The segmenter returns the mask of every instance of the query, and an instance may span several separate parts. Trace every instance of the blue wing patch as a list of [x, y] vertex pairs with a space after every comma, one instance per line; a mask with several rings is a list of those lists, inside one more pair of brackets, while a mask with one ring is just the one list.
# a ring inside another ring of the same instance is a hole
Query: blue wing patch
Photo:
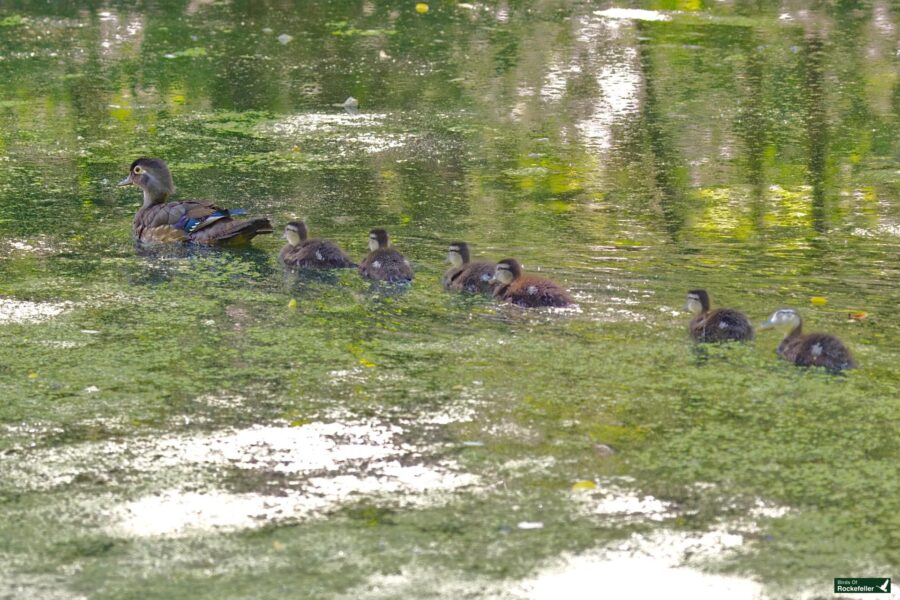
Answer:
[[181, 229], [189, 234], [193, 233], [199, 229], [206, 227], [224, 218], [242, 215], [247, 213], [245, 209], [225, 209], [216, 211], [202, 218], [190, 218], [186, 215], [182, 217], [179, 221], [175, 223], [174, 227]]

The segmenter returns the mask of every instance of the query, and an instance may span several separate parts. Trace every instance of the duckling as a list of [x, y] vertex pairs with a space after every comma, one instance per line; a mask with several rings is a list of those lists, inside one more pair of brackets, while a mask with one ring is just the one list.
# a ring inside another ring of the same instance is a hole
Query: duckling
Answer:
[[246, 213], [243, 209], [221, 209], [210, 202], [187, 200], [171, 202], [166, 201], [176, 190], [166, 162], [160, 159], [140, 157], [131, 164], [128, 177], [119, 182], [119, 186], [135, 185], [143, 189], [143, 204], [134, 217], [132, 231], [134, 239], [139, 242], [186, 242], [207, 245], [238, 245], [247, 243], [256, 235], [272, 233], [273, 229], [268, 217], [236, 220], [231, 217]]
[[710, 302], [708, 293], [700, 289], [688, 291], [685, 309], [695, 315], [688, 324], [691, 337], [697, 342], [749, 341], [753, 339], [754, 335], [753, 329], [746, 315], [737, 310], [724, 308], [720, 309], [710, 310]]
[[413, 278], [413, 273], [410, 263], [401, 253], [390, 247], [388, 233], [383, 229], [372, 229], [369, 235], [369, 253], [359, 265], [358, 270], [362, 277], [378, 281], [386, 281], [392, 283], [411, 282]]
[[564, 307], [576, 304], [568, 291], [549, 279], [533, 276], [523, 275], [520, 263], [514, 259], [505, 259], [497, 263], [494, 276], [490, 281], [496, 285], [493, 294], [495, 299], [508, 301], [522, 307]]
[[802, 334], [802, 319], [799, 313], [793, 309], [780, 309], [773, 313], [766, 322], [758, 326], [759, 331], [780, 327], [790, 327], [789, 331], [777, 348], [777, 354], [782, 358], [798, 366], [821, 366], [830, 371], [839, 371], [845, 369], [854, 368], [858, 365], [854, 360], [849, 350], [841, 340], [830, 334], [818, 333]]
[[344, 251], [331, 241], [319, 239], [308, 239], [308, 230], [304, 221], [295, 221], [286, 224], [284, 236], [288, 242], [281, 251], [279, 257], [280, 262], [288, 267], [329, 269], [336, 268], [356, 268], [357, 266]]
[[490, 283], [496, 267], [495, 263], [485, 261], [471, 262], [468, 244], [464, 242], [454, 242], [448, 248], [448, 261], [452, 266], [444, 275], [442, 279], [443, 287], [448, 290], [476, 293], [492, 293], [494, 286]]

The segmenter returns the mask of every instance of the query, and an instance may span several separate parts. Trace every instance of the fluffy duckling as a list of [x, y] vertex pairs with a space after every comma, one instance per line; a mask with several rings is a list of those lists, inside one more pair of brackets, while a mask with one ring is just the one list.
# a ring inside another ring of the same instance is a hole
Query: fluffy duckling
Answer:
[[368, 279], [393, 283], [411, 282], [413, 278], [413, 272], [410, 264], [401, 253], [390, 247], [388, 233], [383, 229], [372, 229], [369, 235], [369, 253], [359, 265], [358, 269], [361, 276]]
[[176, 190], [166, 162], [160, 159], [141, 157], [132, 163], [127, 177], [119, 182], [119, 186], [135, 185], [143, 190], [143, 204], [134, 217], [132, 232], [135, 240], [141, 242], [189, 242], [207, 245], [238, 245], [248, 243], [255, 235], [272, 233], [273, 229], [268, 218], [256, 218], [236, 221], [233, 216], [244, 214], [244, 209], [222, 209], [209, 202], [188, 200], [171, 202], [166, 201]]
[[575, 303], [568, 291], [549, 279], [533, 276], [523, 275], [521, 264], [516, 259], [505, 259], [497, 263], [494, 276], [490, 281], [496, 285], [493, 294], [494, 298], [507, 301], [522, 307], [566, 307]]
[[288, 267], [329, 269], [338, 268], [353, 268], [358, 267], [344, 251], [331, 241], [319, 239], [308, 239], [308, 230], [304, 221], [294, 221], [286, 225], [284, 235], [287, 243], [281, 251], [279, 257], [280, 262]]
[[494, 274], [496, 264], [491, 262], [483, 261], [470, 262], [469, 248], [467, 242], [455, 242], [449, 245], [448, 254], [448, 262], [453, 266], [443, 275], [442, 282], [444, 289], [455, 291], [464, 291], [472, 293], [493, 293], [493, 286], [490, 282]]
[[724, 308], [711, 310], [709, 297], [707, 291], [698, 289], [689, 291], [687, 295], [686, 310], [694, 314], [689, 324], [690, 335], [696, 342], [711, 342], [744, 341], [752, 340], [754, 336], [753, 328], [746, 315], [737, 310]]
[[798, 366], [821, 366], [831, 371], [839, 371], [845, 369], [853, 368], [857, 366], [848, 348], [836, 337], [830, 334], [818, 333], [802, 334], [802, 319], [799, 313], [793, 309], [780, 309], [773, 313], [767, 321], [757, 328], [761, 330], [784, 327], [790, 327], [789, 331], [777, 348], [777, 354], [784, 359]]

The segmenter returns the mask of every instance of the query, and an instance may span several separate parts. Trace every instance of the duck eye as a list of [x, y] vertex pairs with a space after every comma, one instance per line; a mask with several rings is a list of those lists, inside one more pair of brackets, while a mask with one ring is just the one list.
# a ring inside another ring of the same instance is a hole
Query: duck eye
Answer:
[[137, 175], [139, 175], [143, 173], [143, 171], [142, 167], [138, 166], [135, 166], [133, 170], [133, 173]]

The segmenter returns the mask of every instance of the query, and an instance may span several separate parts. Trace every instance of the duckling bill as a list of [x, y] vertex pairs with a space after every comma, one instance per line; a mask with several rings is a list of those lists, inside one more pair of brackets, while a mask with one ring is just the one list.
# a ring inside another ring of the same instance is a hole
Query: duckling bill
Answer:
[[452, 267], [446, 271], [442, 279], [443, 287], [448, 290], [475, 293], [492, 293], [494, 288], [491, 282], [497, 265], [493, 262], [481, 261], [470, 262], [470, 254], [468, 244], [464, 242], [453, 242], [448, 249], [448, 261]]
[[148, 243], [157, 242], [187, 242], [206, 245], [239, 245], [248, 243], [256, 235], [272, 233], [273, 229], [268, 218], [255, 218], [240, 220], [232, 218], [245, 213], [243, 209], [223, 209], [209, 202], [189, 200], [166, 202], [175, 190], [173, 179], [165, 161], [155, 158], [141, 157], [132, 163], [127, 177], [119, 182], [119, 186], [135, 185], [143, 190], [143, 204], [134, 217], [132, 231], [135, 241]]
[[528, 308], [537, 307], [566, 307], [576, 304], [569, 292], [556, 283], [549, 279], [535, 276], [524, 275], [522, 267], [516, 259], [505, 259], [497, 263], [494, 276], [491, 281], [496, 285], [493, 295], [496, 299], [510, 302], [519, 306]]
[[332, 269], [337, 268], [356, 268], [357, 266], [343, 250], [334, 243], [328, 240], [308, 238], [308, 229], [304, 221], [294, 221], [286, 225], [284, 235], [287, 243], [281, 251], [279, 257], [280, 262], [287, 267], [298, 268]]
[[362, 277], [376, 281], [383, 281], [391, 283], [407, 283], [412, 281], [414, 276], [410, 263], [400, 252], [391, 247], [388, 233], [383, 229], [372, 229], [369, 235], [369, 253], [359, 265], [358, 271]]
[[772, 314], [768, 320], [759, 326], [760, 330], [784, 327], [790, 329], [777, 348], [777, 353], [781, 358], [799, 366], [818, 366], [834, 372], [857, 367], [856, 363], [846, 345], [834, 335], [822, 333], [802, 334], [802, 319], [799, 313], [793, 309], [780, 309]]
[[711, 310], [709, 295], [705, 290], [697, 289], [688, 292], [685, 309], [694, 315], [689, 324], [690, 335], [695, 341], [703, 343], [711, 342], [748, 341], [753, 339], [754, 335], [752, 326], [748, 318], [741, 312], [733, 309], [723, 308]]

